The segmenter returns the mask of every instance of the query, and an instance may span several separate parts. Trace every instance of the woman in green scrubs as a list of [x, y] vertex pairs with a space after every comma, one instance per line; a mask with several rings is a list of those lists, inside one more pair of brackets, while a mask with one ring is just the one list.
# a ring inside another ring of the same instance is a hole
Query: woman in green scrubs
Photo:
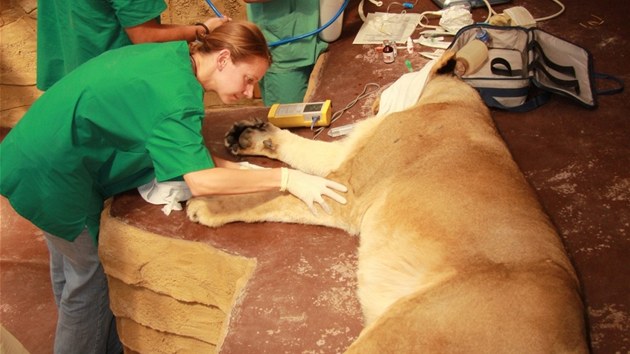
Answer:
[[97, 256], [99, 220], [104, 200], [120, 192], [138, 187], [155, 178], [160, 182], [183, 177], [193, 196], [258, 192], [277, 189], [284, 190], [301, 199], [313, 210], [315, 202], [328, 211], [323, 194], [342, 204], [345, 200], [337, 191], [345, 192], [346, 187], [324, 178], [285, 168], [242, 170], [239, 164], [211, 156], [202, 140], [201, 127], [204, 116], [203, 91], [214, 91], [224, 103], [232, 103], [245, 97], [252, 97], [254, 87], [269, 67], [271, 58], [263, 35], [253, 23], [242, 21], [230, 21], [216, 28], [199, 43], [188, 45], [185, 41], [132, 45], [109, 51], [83, 64], [55, 84], [40, 97], [0, 145], [0, 190], [17, 212], [44, 231], [50, 252], [53, 289], [59, 310], [54, 353], [92, 353], [121, 352], [108, 299], [106, 278]]

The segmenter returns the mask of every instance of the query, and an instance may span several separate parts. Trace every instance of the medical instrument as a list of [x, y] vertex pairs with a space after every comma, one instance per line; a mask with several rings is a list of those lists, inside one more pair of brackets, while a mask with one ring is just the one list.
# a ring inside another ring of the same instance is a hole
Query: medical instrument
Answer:
[[336, 137], [343, 136], [348, 134], [353, 130], [356, 123], [350, 123], [352, 124], [348, 124], [330, 129], [327, 134], [328, 136], [332, 137]]
[[419, 33], [422, 36], [429, 38], [436, 37], [453, 36], [456, 34], [445, 30], [437, 29], [429, 30], [431, 29], [428, 30], [424, 30]]
[[[312, 31], [308, 32], [304, 34], [279, 40], [268, 44], [269, 47], [273, 47], [281, 45], [288, 43], [315, 35], [319, 33], [331, 25], [336, 21], [338, 17], [342, 15], [350, 0], [344, 0], [344, 1], [339, 10], [329, 21], [320, 27]], [[211, 0], [206, 0], [206, 2], [210, 7], [216, 15], [218, 17], [224, 17], [221, 13], [214, 5]]]
[[420, 36], [419, 38], [414, 40], [414, 42], [426, 47], [442, 49], [446, 49], [450, 46], [451, 42], [452, 41], [445, 41], [444, 42], [443, 37], [430, 37], [428, 38], [424, 36]]
[[410, 60], [405, 60], [405, 64], [408, 69], [409, 72], [413, 72], [413, 68], [411, 63]]
[[424, 51], [417, 53], [424, 57], [430, 59], [437, 59], [441, 57], [444, 54], [445, 50], [443, 49], [437, 49], [432, 52], [428, 52]]
[[268, 113], [268, 117], [269, 122], [280, 128], [303, 127], [310, 127], [311, 129], [316, 126], [318, 127], [327, 126], [331, 123], [332, 110], [331, 109], [331, 100], [324, 100], [326, 101], [307, 103], [273, 104]]
[[406, 47], [407, 51], [409, 54], [413, 53], [414, 49], [414, 45], [413, 41], [411, 37], [408, 37], [406, 43]]

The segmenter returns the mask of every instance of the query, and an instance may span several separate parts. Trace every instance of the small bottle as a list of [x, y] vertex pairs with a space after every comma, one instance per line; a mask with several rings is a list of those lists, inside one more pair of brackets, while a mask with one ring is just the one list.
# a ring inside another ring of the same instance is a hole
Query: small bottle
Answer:
[[491, 45], [492, 39], [489, 34], [485, 29], [481, 28], [480, 28], [478, 32], [475, 36], [475, 38], [481, 41], [486, 44], [486, 46], [490, 47]]
[[393, 63], [395, 59], [395, 50], [390, 44], [389, 40], [384, 40], [383, 43], [383, 51], [382, 49], [383, 55], [383, 61], [386, 63]]

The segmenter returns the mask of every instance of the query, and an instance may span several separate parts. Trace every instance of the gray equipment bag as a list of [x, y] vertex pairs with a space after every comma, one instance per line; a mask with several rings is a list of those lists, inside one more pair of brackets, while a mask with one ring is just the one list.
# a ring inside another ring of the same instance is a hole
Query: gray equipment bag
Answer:
[[[623, 91], [624, 87], [623, 81], [611, 75], [594, 73], [591, 54], [583, 48], [548, 33], [538, 28], [508, 27], [488, 25], [479, 23], [464, 27], [459, 30], [449, 48], [457, 51], [484, 30], [489, 34], [488, 51], [488, 58], [477, 72], [462, 75], [463, 80], [478, 90], [487, 106], [512, 111], [523, 112], [532, 110], [547, 102], [552, 93], [564, 96], [588, 108], [595, 108], [597, 95], [615, 94]], [[612, 81], [614, 88], [598, 91], [595, 86], [595, 79]], [[542, 92], [534, 95], [534, 91]]]

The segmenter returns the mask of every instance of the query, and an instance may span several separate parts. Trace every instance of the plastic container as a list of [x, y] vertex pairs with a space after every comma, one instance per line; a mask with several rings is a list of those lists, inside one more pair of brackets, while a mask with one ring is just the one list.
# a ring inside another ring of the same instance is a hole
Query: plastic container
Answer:
[[[329, 22], [337, 13], [343, 5], [344, 0], [320, 0], [320, 26], [322, 26]], [[319, 38], [327, 42], [332, 42], [336, 40], [340, 37], [342, 29], [343, 19], [343, 11], [336, 20], [328, 27], [319, 33]]]

